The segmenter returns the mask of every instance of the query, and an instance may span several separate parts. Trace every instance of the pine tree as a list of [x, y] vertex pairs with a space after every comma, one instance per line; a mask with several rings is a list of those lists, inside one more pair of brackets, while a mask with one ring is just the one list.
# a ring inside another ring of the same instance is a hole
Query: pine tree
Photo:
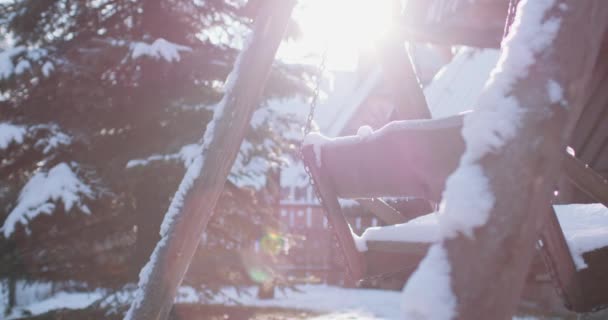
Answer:
[[[229, 71], [257, 8], [257, 1], [148, 0], [140, 1], [82, 0], [15, 0], [0, 2], [0, 33], [5, 35], [0, 44], [0, 207], [2, 226], [0, 238], [0, 276], [24, 279], [79, 280], [95, 285], [110, 286], [132, 281], [157, 241], [160, 222], [188, 162], [197, 148], [215, 104], [221, 97], [221, 85]], [[244, 243], [251, 243], [276, 223], [272, 216], [273, 172], [295, 141], [281, 134], [301, 125], [300, 121], [270, 106], [269, 100], [308, 93], [304, 84], [307, 68], [277, 63], [273, 70], [265, 96], [265, 102], [255, 114], [251, 131], [242, 147], [207, 237], [213, 244], [213, 256], [199, 259], [203, 264], [233, 261], [225, 269], [209, 268], [201, 276], [208, 285], [216, 284], [222, 279], [235, 279], [234, 272], [245, 273], [238, 250]]]

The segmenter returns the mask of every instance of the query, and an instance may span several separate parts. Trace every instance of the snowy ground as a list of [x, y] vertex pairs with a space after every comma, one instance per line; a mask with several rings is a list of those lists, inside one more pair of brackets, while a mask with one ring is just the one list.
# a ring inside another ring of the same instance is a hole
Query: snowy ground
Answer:
[[[212, 301], [202, 299], [200, 294], [190, 287], [181, 287], [175, 303], [186, 304], [195, 304], [202, 303], [212, 305], [242, 306], [266, 308], [271, 307], [292, 310], [304, 310], [316, 312], [314, 315], [303, 314], [304, 319], [317, 320], [330, 320], [356, 319], [367, 320], [400, 319], [400, 292], [392, 291], [365, 289], [352, 289], [323, 285], [304, 285], [297, 288], [302, 292], [297, 292], [289, 290], [284, 293], [277, 290], [275, 299], [261, 300], [256, 298], [257, 288], [246, 288], [239, 294], [233, 289], [222, 290], [225, 296]], [[37, 301], [33, 301], [29, 304], [20, 306], [5, 319], [17, 319], [24, 315], [39, 315], [50, 311], [62, 309], [70, 309], [74, 310], [86, 308], [105, 296], [101, 290], [87, 293], [61, 292], [47, 296]], [[538, 319], [533, 317], [515, 317], [516, 320], [533, 320]], [[5, 302], [7, 298], [0, 292], [0, 301]], [[0, 305], [0, 314], [4, 315], [4, 306]], [[118, 294], [126, 296], [123, 292]]]

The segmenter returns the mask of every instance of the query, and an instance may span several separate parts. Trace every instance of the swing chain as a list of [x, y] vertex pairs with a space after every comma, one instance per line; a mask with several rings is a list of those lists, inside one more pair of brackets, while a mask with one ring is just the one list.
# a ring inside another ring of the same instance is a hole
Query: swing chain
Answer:
[[[312, 126], [314, 119], [315, 112], [319, 102], [319, 97], [321, 89], [321, 81], [326, 69], [327, 51], [326, 47], [322, 55], [315, 81], [312, 98], [309, 107], [309, 111], [303, 131], [303, 135], [300, 147], [300, 157], [303, 159], [302, 149], [305, 137], [312, 131]], [[338, 238], [335, 233], [331, 220], [327, 216], [329, 230], [332, 234], [332, 238], [334, 238], [334, 242], [338, 248], [338, 254], [347, 270], [348, 274], [353, 274], [350, 266], [346, 261], [344, 254], [340, 248], [340, 243]], [[309, 182], [321, 207], [324, 208], [323, 200], [312, 176], [312, 173], [309, 167], [304, 162], [304, 168], [309, 180]]]
[[[321, 88], [321, 78], [325, 72], [326, 66], [327, 53], [327, 49], [325, 49], [321, 57], [321, 60], [319, 65], [318, 72], [315, 79], [315, 85], [313, 89], [313, 93], [310, 105], [309, 106], [309, 113], [307, 117], [305, 126], [303, 132], [303, 138], [305, 138], [309, 134], [312, 129], [312, 125], [314, 118], [315, 111], [318, 104], [319, 97]], [[303, 139], [302, 143], [303, 145]]]

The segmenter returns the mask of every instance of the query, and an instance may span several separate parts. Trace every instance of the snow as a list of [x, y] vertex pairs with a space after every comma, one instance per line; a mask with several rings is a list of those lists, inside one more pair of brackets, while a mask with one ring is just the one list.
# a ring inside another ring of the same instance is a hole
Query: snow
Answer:
[[458, 231], [470, 237], [473, 237], [473, 229], [484, 224], [487, 221], [489, 213], [493, 206], [495, 201], [494, 196], [489, 187], [489, 181], [483, 172], [482, 167], [477, 164], [469, 164], [463, 165], [464, 160], [461, 160], [461, 166], [453, 173], [448, 177], [442, 201], [439, 206], [440, 224], [442, 235], [449, 237], [455, 236]]
[[159, 38], [150, 44], [143, 42], [134, 42], [131, 46], [131, 56], [134, 60], [142, 56], [146, 56], [151, 57], [155, 59], [163, 59], [168, 62], [180, 61], [181, 57], [179, 53], [184, 51], [188, 52], [193, 50], [189, 47], [185, 46], [176, 44], [168, 41], [162, 38]]
[[513, 31], [506, 39], [504, 49], [499, 61], [478, 101], [476, 112], [468, 114], [465, 118], [462, 134], [466, 143], [466, 149], [461, 159], [459, 168], [448, 178], [440, 212], [440, 223], [446, 236], [453, 236], [459, 232], [471, 236], [474, 228], [485, 224], [494, 201], [488, 182], [478, 161], [487, 154], [496, 152], [508, 141], [514, 137], [520, 125], [523, 110], [515, 96], [511, 95], [512, 87], [521, 79], [527, 76], [528, 70], [535, 61], [535, 55], [544, 50], [553, 40], [559, 28], [559, 20], [555, 18], [545, 19], [545, 14], [553, 4], [554, 0], [543, 0], [541, 1], [522, 1], [513, 27]]
[[55, 68], [53, 63], [49, 61], [47, 61], [43, 64], [42, 68], [42, 72], [45, 77], [49, 77], [52, 72], [53, 72]]
[[28, 314], [34, 316], [43, 314], [53, 310], [62, 309], [83, 309], [89, 306], [103, 297], [102, 292], [98, 291], [96, 292], [60, 292], [48, 298], [28, 305], [24, 307], [19, 307], [12, 311], [10, 315], [7, 316], [6, 320], [21, 318], [23, 315]]
[[45, 131], [45, 136], [39, 138], [34, 145], [37, 148], [41, 149], [44, 154], [50, 154], [54, 150], [63, 145], [65, 146], [72, 143], [72, 137], [62, 132], [59, 126], [55, 124], [41, 124], [37, 125], [34, 125], [29, 128], [29, 132], [33, 133], [32, 136], [36, 136], [36, 131]]
[[366, 125], [362, 126], [357, 130], [357, 136], [362, 138], [370, 136], [373, 132], [373, 130], [370, 126]]
[[76, 207], [82, 212], [86, 214], [90, 214], [89, 208], [82, 202], [83, 198], [93, 198], [94, 194], [91, 188], [80, 180], [67, 163], [59, 163], [47, 172], [41, 171], [36, 172], [29, 180], [20, 192], [17, 205], [12, 210], [7, 217], [3, 225], [0, 229], [7, 239], [13, 234], [18, 223], [25, 227], [27, 232], [29, 232], [28, 223], [41, 214], [50, 214], [55, 210], [57, 203], [62, 202], [65, 212], [69, 212], [72, 208]]
[[[29, 126], [17, 125], [6, 122], [0, 122], [0, 150], [6, 149], [13, 143], [18, 144], [22, 144], [27, 136], [39, 138], [33, 146], [37, 148], [45, 154], [49, 154], [53, 150], [62, 145], [69, 145], [72, 141], [71, 137], [61, 131], [58, 125], [54, 124], [41, 124]], [[40, 131], [44, 132], [42, 136], [38, 135]]]
[[575, 151], [572, 147], [568, 146], [567, 145], [566, 152], [573, 157], [577, 156], [576, 155], [576, 152]]
[[[244, 140], [231, 170], [229, 180], [237, 186], [242, 187], [250, 187], [259, 190], [266, 185], [266, 176], [269, 165], [267, 159], [259, 156], [255, 156], [251, 158], [247, 157], [253, 147], [250, 142]], [[196, 160], [197, 156], [203, 152], [203, 145], [196, 143], [182, 146], [177, 153], [167, 154], [156, 154], [143, 159], [134, 159], [127, 162], [126, 167], [128, 169], [141, 166], [146, 166], [153, 162], [160, 161], [181, 161], [186, 169]]]
[[569, 205], [560, 205], [554, 206], [554, 208], [576, 266], [579, 271], [587, 267], [582, 254], [608, 246], [608, 208], [600, 204], [571, 204]]
[[322, 164], [322, 151], [321, 149], [322, 145], [333, 140], [325, 136], [318, 132], [312, 132], [307, 135], [304, 139], [303, 146], [312, 145], [315, 156], [316, 163], [317, 167], [321, 168]]
[[447, 256], [447, 252], [441, 243], [432, 246], [427, 254], [404, 287], [401, 300], [402, 302], [401, 306], [403, 318], [407, 319], [418, 320], [432, 319], [441, 320], [453, 319], [455, 315], [457, 302], [455, 297], [452, 292], [450, 275], [451, 269]]
[[402, 242], [425, 243], [433, 243], [438, 241], [441, 239], [438, 227], [437, 215], [434, 213], [415, 218], [405, 223], [388, 226], [367, 228], [363, 233], [361, 238], [364, 242], [369, 241], [391, 241]]
[[[171, 201], [169, 208], [165, 214], [163, 221], [160, 228], [160, 239], [151, 255], [149, 260], [139, 273], [139, 277], [138, 288], [135, 294], [135, 297], [124, 319], [132, 319], [133, 313], [141, 304], [149, 281], [151, 276], [153, 266], [157, 264], [159, 252], [167, 245], [169, 235], [168, 233], [176, 218], [180, 213], [185, 201], [187, 194], [194, 184], [195, 180], [199, 177], [204, 165], [204, 157], [214, 139], [215, 128], [216, 124], [224, 115], [224, 109], [227, 102], [227, 96], [225, 93], [224, 96], [214, 109], [214, 114], [212, 119], [207, 126], [202, 140], [203, 142], [201, 151], [192, 159], [178, 188]], [[230, 92], [236, 81], [243, 57], [243, 53], [246, 52], [251, 42], [253, 33], [248, 38], [240, 54], [237, 57], [233, 69], [226, 79], [224, 86], [224, 93]]]
[[195, 160], [197, 156], [202, 153], [202, 146], [199, 144], [189, 144], [181, 147], [177, 153], [161, 155], [152, 155], [147, 158], [143, 159], [136, 159], [128, 161], [126, 168], [128, 169], [133, 168], [139, 166], [148, 166], [151, 162], [160, 161], [181, 160], [185, 167], [188, 168]]
[[549, 97], [551, 103], [554, 104], [559, 104], [558, 103], [563, 106], [567, 106], [566, 101], [565, 103], [563, 92], [563, 88], [556, 81], [552, 79], [548, 81], [547, 86], [547, 90]]
[[30, 69], [31, 69], [31, 65], [29, 61], [25, 60], [20, 60], [15, 67], [14, 71], [16, 75], [22, 74], [26, 71]]
[[309, 178], [306, 172], [302, 163], [298, 161], [293, 160], [289, 161], [287, 165], [281, 168], [280, 179], [280, 185], [283, 187], [290, 188], [292, 189], [296, 187], [305, 187], [309, 185]]
[[[311, 317], [310, 320], [360, 319], [365, 320], [394, 320], [401, 319], [399, 304], [401, 293], [397, 291], [345, 288], [320, 284], [297, 285], [297, 291], [288, 289], [284, 291], [276, 290], [275, 298], [261, 300], [256, 297], [258, 287], [226, 287], [221, 289], [219, 293], [210, 298], [201, 291], [189, 286], [180, 286], [174, 303], [187, 304], [199, 304], [257, 307], [268, 307], [303, 310], [321, 313], [321, 315]], [[18, 307], [9, 315], [7, 319], [15, 319], [25, 312], [29, 311], [36, 315], [55, 310], [64, 309], [83, 309], [99, 301], [101, 307], [106, 308], [110, 307], [110, 312], [129, 302], [133, 295], [131, 287], [126, 287], [109, 295], [102, 289], [86, 292], [59, 292]], [[513, 317], [513, 320], [536, 320], [532, 317]], [[4, 293], [0, 290], [0, 302]]]
[[489, 77], [492, 70], [496, 65], [500, 55], [500, 51], [495, 49], [476, 49], [465, 47], [458, 51], [450, 63], [446, 64], [435, 76], [432, 81], [424, 90], [424, 94], [426, 98], [429, 109], [433, 118], [439, 118], [455, 115], [473, 109], [481, 91], [482, 91]]
[[[237, 303], [247, 306], [264, 307], [273, 307], [306, 310], [321, 312], [330, 312], [330, 315], [323, 316], [318, 319], [334, 319], [333, 316], [339, 315], [343, 316], [347, 314], [357, 319], [399, 319], [399, 292], [394, 291], [367, 289], [350, 289], [325, 285], [314, 285], [302, 285], [297, 287], [300, 292], [288, 290], [284, 294], [277, 291], [274, 299], [264, 300], [257, 299], [256, 294], [257, 288], [247, 288], [244, 293], [238, 294], [233, 288], [226, 288], [221, 291], [227, 298], [207, 302], [213, 304], [226, 304], [233, 305]], [[234, 302], [227, 301], [232, 299]]]
[[[462, 134], [466, 144], [465, 151], [455, 172], [447, 179], [439, 216], [440, 229], [444, 237], [452, 237], [460, 233], [473, 237], [474, 228], [484, 225], [487, 221], [495, 200], [487, 178], [479, 162], [484, 156], [497, 151], [508, 141], [514, 137], [519, 127], [523, 111], [516, 97], [511, 95], [514, 84], [528, 75], [528, 69], [535, 63], [535, 56], [549, 46], [555, 37], [560, 25], [559, 18], [545, 18], [546, 13], [554, 4], [554, 0], [523, 0], [519, 5], [513, 26], [513, 30], [505, 40], [504, 47], [497, 65], [477, 102], [476, 111], [465, 116]], [[450, 319], [454, 317], [455, 298], [450, 286], [449, 265], [442, 243], [438, 243], [431, 248], [417, 270], [408, 281], [403, 291], [403, 311], [406, 318], [434, 320]], [[438, 299], [445, 302], [437, 305]]]
[[20, 46], [12, 48], [7, 48], [0, 52], [0, 80], [8, 79], [12, 76], [15, 71], [15, 67], [12, 61], [13, 56], [17, 55], [25, 51], [25, 47]]
[[0, 122], [0, 150], [6, 149], [13, 143], [19, 144], [23, 143], [24, 137], [26, 135], [27, 131], [26, 127], [18, 125], [11, 124], [6, 122]]
[[[599, 204], [580, 204], [558, 205], [553, 206], [574, 260], [579, 270], [587, 267], [583, 257], [585, 253], [608, 246], [608, 208]], [[357, 240], [364, 242], [358, 246], [365, 249], [365, 241], [388, 241], [418, 243], [437, 243], [443, 240], [437, 213], [431, 213], [411, 220], [405, 223], [390, 226], [374, 227], [367, 228]]]

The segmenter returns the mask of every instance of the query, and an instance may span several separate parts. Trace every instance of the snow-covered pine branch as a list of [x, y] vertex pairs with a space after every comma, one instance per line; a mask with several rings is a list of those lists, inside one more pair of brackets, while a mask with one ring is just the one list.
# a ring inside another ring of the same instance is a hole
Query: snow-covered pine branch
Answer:
[[[289, 147], [284, 144], [291, 144], [293, 139], [299, 139], [301, 124], [293, 118], [293, 114], [280, 109], [275, 105], [268, 105], [255, 111], [250, 124], [252, 130], [256, 132], [252, 137], [248, 137], [242, 144], [228, 179], [237, 186], [251, 188], [259, 190], [267, 185], [267, 177], [270, 170], [275, 167], [283, 164], [288, 160], [280, 153]], [[127, 169], [143, 166], [147, 166], [154, 162], [165, 162], [180, 161], [187, 169], [197, 156], [204, 149], [200, 143], [183, 145], [178, 152], [167, 154], [154, 154], [142, 159], [135, 159], [128, 161], [126, 165]]]
[[14, 47], [7, 47], [3, 49], [0, 49], [0, 80], [7, 80], [15, 76], [21, 75], [34, 69], [38, 68], [45, 77], [48, 77], [54, 69], [54, 65], [49, 56], [48, 50], [43, 48], [28, 48], [24, 46], [16, 46]]
[[130, 55], [132, 59], [138, 59], [139, 57], [146, 56], [156, 59], [163, 59], [168, 62], [181, 61], [180, 52], [184, 51], [188, 52], [192, 51], [192, 48], [183, 45], [179, 45], [168, 41], [162, 38], [159, 38], [149, 44], [145, 42], [133, 42], [130, 46]]
[[0, 229], [5, 237], [8, 238], [15, 232], [15, 229], [19, 223], [25, 228], [26, 232], [30, 232], [28, 224], [38, 216], [42, 214], [50, 215], [56, 210], [58, 205], [62, 204], [65, 212], [68, 213], [75, 209], [87, 214], [91, 213], [88, 207], [84, 202], [88, 199], [93, 199], [95, 195], [92, 187], [83, 182], [76, 174], [73, 170], [71, 166], [65, 163], [60, 163], [47, 171], [41, 170], [34, 173], [22, 189], [16, 204], [7, 217]]
[[4, 122], [0, 124], [0, 150], [6, 149], [12, 144], [19, 144], [23, 143], [27, 130], [25, 126], [11, 124], [11, 123]]
[[8, 149], [12, 145], [19, 145], [27, 143], [27, 140], [31, 140], [34, 148], [46, 155], [50, 154], [54, 150], [62, 146], [68, 145], [72, 143], [72, 137], [62, 131], [58, 125], [52, 123], [48, 124], [24, 125], [19, 125], [7, 122], [0, 122], [0, 151]]

